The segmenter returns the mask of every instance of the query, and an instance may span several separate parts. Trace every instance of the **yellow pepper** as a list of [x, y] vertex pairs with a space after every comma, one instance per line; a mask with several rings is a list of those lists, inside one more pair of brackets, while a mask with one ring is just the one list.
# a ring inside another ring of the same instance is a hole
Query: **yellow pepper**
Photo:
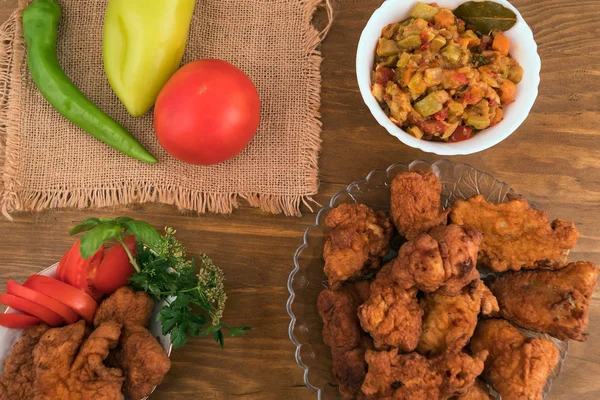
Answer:
[[160, 91], [167, 81], [180, 65], [184, 51], [195, 4], [195, 0], [109, 0], [105, 16], [103, 50], [104, 66], [111, 87], [131, 115], [137, 117], [143, 115], [153, 106]]

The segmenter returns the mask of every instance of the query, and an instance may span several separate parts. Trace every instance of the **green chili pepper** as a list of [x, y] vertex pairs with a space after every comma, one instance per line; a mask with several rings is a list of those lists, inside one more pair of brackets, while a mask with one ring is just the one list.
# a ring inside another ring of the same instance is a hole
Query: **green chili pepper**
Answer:
[[27, 61], [33, 80], [44, 97], [60, 114], [88, 133], [112, 147], [134, 158], [147, 163], [156, 163], [157, 159], [148, 152], [127, 130], [101, 110], [82, 94], [78, 88], [72, 83], [61, 68], [56, 55], [56, 45], [58, 30], [58, 26], [62, 13], [57, 0], [35, 0], [24, 10], [22, 19], [24, 36], [27, 47]]

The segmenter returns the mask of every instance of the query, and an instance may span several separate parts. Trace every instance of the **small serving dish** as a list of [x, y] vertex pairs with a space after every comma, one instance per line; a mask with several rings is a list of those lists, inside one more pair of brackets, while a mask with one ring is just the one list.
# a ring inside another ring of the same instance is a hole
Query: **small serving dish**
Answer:
[[[459, 199], [467, 199], [477, 194], [481, 194], [489, 201], [497, 203], [508, 201], [508, 194], [516, 194], [508, 185], [466, 164], [455, 164], [446, 160], [441, 160], [432, 164], [422, 161], [415, 161], [408, 165], [396, 163], [385, 170], [374, 170], [364, 179], [353, 182], [332, 197], [329, 205], [322, 208], [317, 216], [315, 224], [305, 231], [302, 245], [298, 248], [294, 257], [294, 269], [288, 278], [288, 288], [290, 295], [287, 305], [287, 310], [291, 318], [289, 329], [290, 338], [296, 346], [296, 361], [304, 372], [304, 380], [307, 387], [317, 392], [319, 399], [341, 399], [333, 372], [330, 348], [324, 344], [322, 337], [323, 325], [317, 309], [317, 297], [326, 286], [327, 280], [323, 271], [324, 264], [323, 250], [328, 229], [325, 224], [326, 217], [333, 208], [345, 203], [362, 203], [376, 210], [388, 210], [390, 202], [390, 185], [395, 176], [403, 172], [419, 170], [424, 171], [432, 170], [439, 178], [442, 184], [442, 205], [445, 209]], [[559, 351], [559, 362], [550, 376], [544, 389], [544, 395], [549, 392], [552, 382], [558, 375], [568, 350], [569, 343], [544, 335], [555, 343]], [[527, 335], [540, 336], [529, 332], [523, 331]]]
[[[19, 329], [12, 329], [0, 326], [0, 374], [3, 372], [4, 360], [10, 353], [13, 346], [20, 339], [23, 330]], [[155, 301], [154, 307], [152, 313], [149, 324], [149, 329], [152, 334], [160, 343], [169, 357], [171, 356], [172, 347], [170, 335], [163, 335], [161, 325], [157, 318], [157, 316], [161, 308], [165, 303], [164, 301], [160, 302]], [[56, 278], [56, 271], [59, 263], [56, 263], [38, 273], [38, 275], [44, 275], [52, 278]], [[4, 313], [15, 313], [19, 314], [20, 312], [7, 307]], [[157, 388], [155, 386], [152, 392]], [[127, 395], [125, 398], [128, 399]]]
[[[358, 84], [363, 100], [378, 123], [392, 135], [408, 146], [441, 155], [461, 155], [475, 153], [490, 148], [508, 137], [522, 124], [527, 117], [537, 97], [540, 78], [541, 63], [532, 31], [516, 8], [505, 0], [493, 0], [515, 12], [517, 19], [516, 25], [503, 33], [511, 41], [510, 54], [523, 68], [523, 77], [516, 87], [515, 101], [503, 107], [504, 119], [496, 125], [482, 130], [469, 139], [457, 143], [429, 141], [418, 139], [401, 128], [391, 121], [371, 92], [371, 76], [373, 68], [375, 51], [382, 29], [388, 24], [406, 20], [417, 1], [387, 0], [373, 14], [361, 34], [356, 57], [356, 69]], [[438, 6], [453, 10], [467, 0], [441, 0], [436, 2]]]

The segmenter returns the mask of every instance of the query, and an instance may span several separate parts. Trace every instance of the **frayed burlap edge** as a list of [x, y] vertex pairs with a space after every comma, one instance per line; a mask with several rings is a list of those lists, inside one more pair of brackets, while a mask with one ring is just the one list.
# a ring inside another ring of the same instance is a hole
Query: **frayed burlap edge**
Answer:
[[[12, 220], [11, 213], [18, 211], [39, 211], [51, 208], [84, 208], [105, 207], [135, 203], [157, 202], [172, 205], [183, 210], [191, 210], [201, 213], [211, 212], [227, 214], [239, 207], [239, 198], [244, 199], [249, 205], [276, 214], [283, 213], [289, 216], [301, 216], [300, 208], [303, 204], [312, 211], [312, 205], [320, 205], [311, 197], [317, 193], [319, 183], [318, 174], [318, 160], [321, 144], [320, 100], [322, 55], [318, 47], [327, 34], [332, 24], [332, 8], [329, 0], [299, 0], [305, 15], [303, 48], [308, 56], [309, 86], [309, 106], [306, 110], [308, 123], [306, 127], [307, 135], [301, 159], [305, 162], [301, 167], [308, 184], [315, 190], [305, 195], [296, 195], [253, 193], [212, 193], [158, 185], [148, 186], [143, 185], [69, 190], [52, 190], [38, 191], [20, 188], [17, 176], [19, 161], [19, 135], [21, 112], [20, 102], [13, 99], [21, 99], [21, 71], [25, 57], [24, 42], [22, 38], [21, 15], [28, 2], [24, 0], [19, 0], [19, 7], [0, 28], [0, 164], [3, 168], [0, 186], [0, 204], [2, 213], [7, 219]], [[328, 24], [320, 31], [313, 26], [313, 14], [322, 6], [327, 10]]]

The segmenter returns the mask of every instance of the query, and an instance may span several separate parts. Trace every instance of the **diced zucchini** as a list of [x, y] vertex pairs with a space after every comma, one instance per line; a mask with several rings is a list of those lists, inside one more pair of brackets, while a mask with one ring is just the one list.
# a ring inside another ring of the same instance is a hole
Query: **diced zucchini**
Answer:
[[378, 102], [383, 102], [385, 93], [385, 89], [382, 84], [376, 83], [372, 85], [372, 93], [375, 98], [376, 98]]
[[427, 85], [423, 81], [423, 73], [419, 71], [414, 74], [408, 83], [408, 87], [414, 99], [419, 96], [427, 90]]
[[443, 76], [443, 72], [441, 68], [437, 67], [433, 68], [429, 68], [424, 71], [424, 75], [423, 79], [424, 81], [427, 85], [429, 87], [437, 85], [441, 83]]
[[446, 39], [442, 36], [440, 35], [436, 35], [432, 40], [431, 42], [430, 49], [434, 53], [439, 51], [442, 47], [443, 48], [446, 43]]
[[443, 109], [443, 103], [440, 98], [437, 92], [432, 92], [424, 98], [414, 104], [414, 109], [422, 116], [427, 117], [436, 113]]
[[489, 117], [487, 117], [476, 115], [471, 115], [466, 119], [466, 124], [471, 126], [478, 130], [481, 130], [486, 128], [489, 127], [491, 121], [490, 121]]
[[382, 37], [386, 38], [387, 39], [392, 39], [396, 33], [397, 33], [400, 26], [400, 23], [392, 23], [394, 24], [389, 24], [385, 26], [382, 30]]
[[405, 68], [410, 60], [411, 59], [411, 55], [409, 53], [405, 52], [403, 52], [400, 56], [396, 66], [400, 68]]
[[479, 37], [471, 30], [466, 30], [463, 34], [464, 37], [468, 37], [473, 39], [477, 39], [478, 41]]
[[439, 8], [432, 6], [422, 2], [417, 2], [413, 8], [410, 14], [411, 18], [421, 18], [427, 21], [432, 21], [435, 15], [440, 11]]
[[400, 50], [399, 49], [396, 41], [383, 38], [380, 38], [378, 43], [377, 50], [377, 54], [380, 56], [392, 56], [398, 54]]
[[450, 101], [448, 104], [448, 117], [451, 118], [456, 118], [462, 115], [465, 109], [465, 105], [464, 107], [461, 103], [454, 101]]
[[455, 122], [448, 125], [448, 126], [441, 137], [443, 139], [447, 139], [453, 134], [457, 127], [458, 127], [459, 123], [458, 121]]
[[394, 67], [396, 64], [398, 60], [398, 56], [396, 55], [392, 55], [394, 56], [389, 56], [385, 62], [379, 64], [382, 66], [389, 67]]
[[508, 79], [514, 83], [518, 83], [522, 80], [523, 74], [523, 69], [520, 65], [516, 64], [511, 66], [508, 72]]
[[419, 35], [411, 35], [399, 41], [398, 44], [399, 47], [405, 49], [415, 49], [421, 46], [422, 44], [421, 40]]
[[407, 129], [409, 133], [415, 137], [415, 138], [420, 139], [424, 136], [423, 131], [418, 127], [414, 125], [412, 126], [411, 126]]
[[457, 47], [454, 45], [448, 45], [443, 49], [441, 53], [444, 58], [451, 63], [456, 64], [459, 62], [461, 55], [461, 50]]

